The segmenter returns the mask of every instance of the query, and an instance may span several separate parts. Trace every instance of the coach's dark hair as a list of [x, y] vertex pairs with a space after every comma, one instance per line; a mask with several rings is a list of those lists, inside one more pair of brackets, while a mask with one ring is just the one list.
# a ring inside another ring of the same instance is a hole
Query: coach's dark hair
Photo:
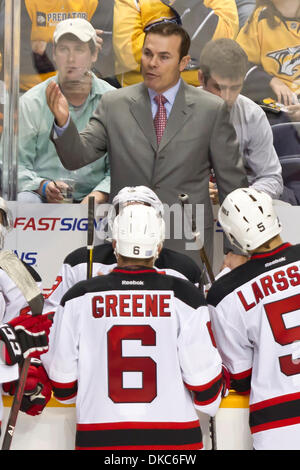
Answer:
[[[75, 35], [71, 33], [66, 33], [61, 36], [55, 44], [54, 42], [54, 50], [55, 48], [61, 39], [65, 39], [71, 41], [76, 41], [83, 42]], [[96, 52], [96, 46], [94, 41], [92, 40], [94, 39], [90, 39], [87, 43], [88, 44], [92, 55]]]
[[173, 22], [161, 22], [149, 27], [145, 30], [145, 39], [149, 33], [153, 34], [157, 34], [163, 36], [170, 36], [175, 35], [181, 37], [180, 54], [180, 61], [184, 56], [188, 55], [189, 50], [191, 41], [189, 36], [187, 32], [179, 25]]
[[211, 77], [211, 74], [215, 74], [222, 78], [237, 79], [246, 75], [248, 62], [247, 54], [245, 52], [237, 42], [228, 38], [221, 38], [219, 39], [209, 41], [204, 47], [201, 54], [199, 62], [199, 68], [203, 72], [204, 83], [206, 84], [208, 79]]

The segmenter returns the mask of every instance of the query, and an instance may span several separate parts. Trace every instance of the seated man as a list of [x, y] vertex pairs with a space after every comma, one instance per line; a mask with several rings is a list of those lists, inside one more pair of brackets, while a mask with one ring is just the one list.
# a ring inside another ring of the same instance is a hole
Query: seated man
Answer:
[[[20, 2], [21, 6], [21, 12], [20, 37], [22, 52], [20, 56], [20, 92], [24, 93], [34, 86], [55, 75], [56, 69], [52, 57], [52, 39], [55, 28], [59, 22], [67, 19], [84, 18], [92, 24], [97, 33], [97, 41], [101, 56], [93, 66], [94, 73], [99, 77], [110, 80], [114, 73], [114, 56], [112, 46], [113, 0], [59, 0], [55, 2], [51, 1], [41, 3], [35, 0], [25, 0]], [[3, 54], [5, 27], [5, 3], [3, 0], [0, 4], [0, 50], [3, 58]], [[3, 67], [0, 75], [3, 79]]]
[[[279, 198], [283, 190], [281, 167], [277, 154], [274, 148], [272, 130], [263, 110], [254, 102], [240, 94], [247, 68], [247, 56], [241, 47], [233, 40], [225, 38], [207, 42], [200, 57], [199, 81], [203, 85], [203, 89], [221, 97], [226, 101], [230, 112], [230, 120], [236, 130], [244, 165], [246, 169], [249, 183], [254, 188], [265, 192], [275, 199]], [[210, 181], [211, 198], [216, 202], [217, 190]]]
[[[62, 165], [53, 144], [49, 139], [49, 131], [53, 124], [53, 116], [47, 105], [45, 91], [52, 77], [26, 92], [20, 99], [20, 113], [18, 195], [18, 200], [22, 202], [40, 202], [57, 203], [63, 200], [60, 190], [64, 185], [63, 180], [68, 177], [75, 180], [74, 200], [80, 202], [86, 202], [88, 194], [95, 196], [96, 203], [106, 202], [110, 189], [110, 180], [108, 158], [94, 162], [75, 172], [68, 172]], [[77, 18], [63, 21], [58, 24], [54, 33], [54, 59], [56, 63], [58, 72], [55, 78], [68, 102], [70, 107], [70, 112], [78, 129], [84, 129], [104, 93], [113, 89], [111, 85], [95, 76], [90, 70], [97, 57], [97, 35], [95, 30], [87, 20]]]

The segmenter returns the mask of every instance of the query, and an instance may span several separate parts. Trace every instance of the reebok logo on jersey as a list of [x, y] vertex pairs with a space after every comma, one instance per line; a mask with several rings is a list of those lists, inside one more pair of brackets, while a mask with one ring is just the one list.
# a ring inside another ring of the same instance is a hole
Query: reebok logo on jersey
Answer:
[[128, 280], [122, 280], [122, 285], [144, 285], [144, 281]]
[[282, 257], [280, 258], [279, 258], [275, 260], [274, 260], [271, 262], [265, 264], [265, 267], [268, 267], [281, 262], [286, 261], [286, 257]]

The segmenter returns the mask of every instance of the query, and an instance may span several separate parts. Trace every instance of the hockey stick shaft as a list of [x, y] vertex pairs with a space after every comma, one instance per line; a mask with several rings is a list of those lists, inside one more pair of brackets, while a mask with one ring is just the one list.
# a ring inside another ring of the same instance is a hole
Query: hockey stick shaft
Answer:
[[[11, 445], [14, 433], [18, 415], [21, 405], [26, 383], [29, 368], [31, 359], [29, 355], [23, 362], [20, 371], [18, 382], [15, 393], [7, 424], [3, 440], [2, 446], [2, 450], [10, 450]], [[42, 313], [43, 305], [44, 301], [41, 293], [39, 296], [35, 297], [28, 302], [31, 308], [32, 314], [33, 316], [38, 315]]]
[[3, 440], [2, 446], [2, 450], [10, 450], [11, 444], [13, 437], [17, 420], [18, 414], [20, 410], [22, 400], [24, 393], [28, 372], [30, 364], [30, 357], [27, 357], [24, 361], [20, 373], [18, 383], [9, 416], [6, 429]]
[[93, 256], [94, 240], [94, 206], [95, 208], [94, 196], [90, 196], [88, 199], [88, 222], [87, 243], [87, 279], [90, 279], [92, 276]]
[[209, 279], [211, 284], [213, 283], [215, 279], [214, 274], [209, 261], [205, 250], [203, 246], [199, 251], [200, 251], [200, 256], [203, 263], [206, 268]]
[[[199, 248], [200, 257], [209, 279], [208, 279], [211, 284], [215, 279], [215, 277], [210, 263], [208, 258], [203, 243], [200, 249]], [[200, 239], [200, 235], [198, 231], [197, 233], [196, 225], [193, 213], [192, 211], [191, 218], [191, 229], [195, 239]], [[183, 193], [178, 196], [184, 210], [184, 205], [189, 203], [189, 197], [187, 194]]]
[[[203, 245], [199, 250], [201, 260], [206, 271], [210, 285], [215, 279], [212, 268]], [[209, 425], [212, 448], [211, 450], [217, 450], [216, 427], [215, 417], [210, 417], [209, 421]], [[192, 211], [191, 218], [191, 225], [192, 233], [194, 236], [195, 240], [199, 239], [200, 235], [196, 228], [196, 224], [193, 213]], [[183, 208], [183, 215], [184, 213], [184, 205], [189, 203], [189, 196], [184, 193], [178, 196]]]

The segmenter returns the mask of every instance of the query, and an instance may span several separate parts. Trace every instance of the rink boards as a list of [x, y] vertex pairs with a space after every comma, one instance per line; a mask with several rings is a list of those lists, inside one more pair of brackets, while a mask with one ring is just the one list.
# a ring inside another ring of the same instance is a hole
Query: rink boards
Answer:
[[[87, 206], [75, 205], [52, 204], [47, 206], [39, 204], [18, 204], [10, 201], [9, 205], [13, 213], [15, 228], [6, 238], [5, 248], [15, 250], [18, 256], [37, 270], [43, 279], [43, 289], [45, 293], [51, 288], [65, 256], [73, 250], [86, 244], [87, 236]], [[70, 450], [74, 448], [76, 418], [74, 405], [62, 405], [52, 398], [40, 417], [32, 417], [20, 412], [12, 445], [12, 449], [55, 450]], [[233, 449], [240, 450], [252, 449], [252, 441], [248, 423], [248, 398], [232, 392], [224, 399], [216, 416], [216, 425], [218, 449], [222, 450]], [[298, 243], [300, 239], [300, 226], [294, 222], [300, 219], [300, 207], [287, 205], [279, 203], [276, 209], [283, 224], [282, 238], [293, 243]], [[214, 269], [216, 274], [222, 263], [222, 234], [220, 228], [216, 222], [215, 227], [215, 254]], [[204, 445], [207, 450], [211, 447], [208, 426], [208, 417], [201, 414], [200, 420], [204, 438]], [[2, 438], [11, 404], [11, 397], [4, 397], [4, 413], [2, 429]], [[95, 226], [99, 227], [102, 216], [96, 212]]]

